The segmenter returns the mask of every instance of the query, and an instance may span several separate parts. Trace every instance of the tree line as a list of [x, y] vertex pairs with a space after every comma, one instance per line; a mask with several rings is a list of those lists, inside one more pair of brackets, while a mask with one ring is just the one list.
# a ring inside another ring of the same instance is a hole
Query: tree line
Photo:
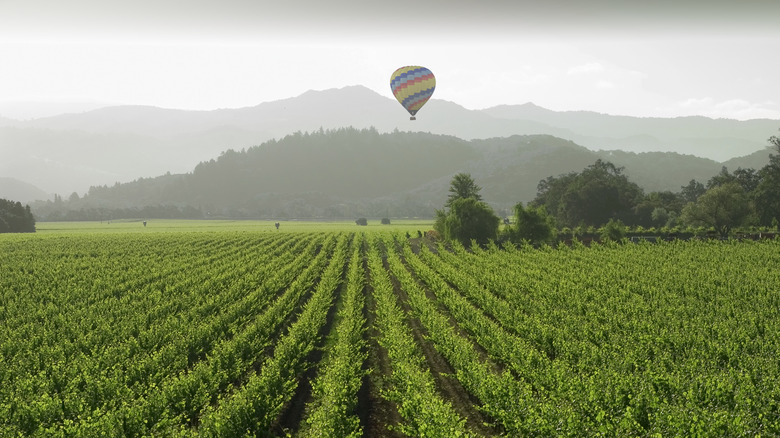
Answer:
[[611, 221], [619, 221], [627, 226], [646, 227], [704, 226], [714, 229], [720, 236], [727, 237], [734, 227], [753, 226], [777, 228], [780, 217], [780, 138], [772, 136], [769, 140], [778, 154], [770, 154], [770, 163], [759, 170], [739, 168], [731, 174], [724, 166], [720, 173], [709, 179], [706, 184], [692, 180], [677, 193], [669, 191], [644, 193], [640, 187], [628, 179], [619, 168], [608, 162], [599, 160], [579, 173], [571, 173], [557, 177], [549, 177], [539, 183], [537, 196], [530, 204], [531, 208], [543, 208], [561, 227], [600, 227]]
[[5, 199], [0, 199], [0, 233], [35, 232], [35, 219], [30, 209], [29, 205], [22, 206], [20, 202], [16, 202]]
[[469, 174], [461, 173], [452, 178], [449, 196], [444, 209], [436, 211], [435, 230], [446, 238], [468, 244], [472, 239], [482, 243], [492, 240], [528, 241], [536, 244], [554, 242], [559, 228], [574, 236], [572, 229], [581, 230], [601, 228], [606, 237], [619, 238], [624, 227], [652, 228], [703, 227], [712, 230], [722, 237], [728, 237], [735, 227], [756, 226], [780, 230], [780, 138], [772, 136], [769, 141], [778, 154], [770, 154], [770, 163], [758, 170], [739, 168], [731, 174], [726, 167], [704, 184], [693, 179], [678, 192], [667, 191], [646, 193], [623, 173], [623, 169], [601, 159], [581, 171], [545, 178], [538, 183], [536, 198], [526, 205], [519, 203], [514, 207], [514, 223], [499, 233], [500, 219], [482, 199], [479, 187]]

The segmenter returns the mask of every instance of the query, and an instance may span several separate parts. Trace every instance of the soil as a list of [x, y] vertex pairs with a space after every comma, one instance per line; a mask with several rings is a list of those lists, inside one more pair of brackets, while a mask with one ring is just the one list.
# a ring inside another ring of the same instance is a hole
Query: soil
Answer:
[[315, 379], [317, 375], [318, 367], [323, 357], [325, 343], [334, 326], [335, 316], [338, 306], [334, 303], [342, 296], [346, 288], [346, 275], [342, 272], [343, 283], [334, 293], [335, 298], [327, 313], [326, 322], [319, 330], [319, 341], [306, 358], [304, 363], [310, 364], [298, 380], [298, 386], [292, 399], [283, 410], [281, 416], [273, 426], [272, 430], [278, 432], [279, 436], [291, 435], [295, 436], [304, 418], [306, 404], [312, 400], [312, 388], [311, 381]]
[[[454, 409], [461, 417], [466, 418], [466, 425], [468, 429], [485, 436], [499, 435], [500, 431], [488, 426], [494, 422], [475, 407], [479, 405], [479, 401], [471, 397], [455, 376], [455, 371], [446, 360], [435, 348], [427, 338], [427, 331], [417, 318], [409, 317], [407, 320], [411, 328], [417, 344], [421, 347], [439, 392], [444, 399], [451, 403]], [[401, 307], [407, 315], [411, 315], [411, 310], [407, 293], [401, 288], [397, 279], [391, 275], [395, 292], [398, 297]], [[385, 268], [390, 270], [386, 263]]]
[[430, 251], [434, 253], [438, 253], [438, 248], [436, 240], [425, 237], [420, 238], [412, 238], [408, 239], [409, 241], [410, 247], [415, 254], [419, 254], [420, 249], [421, 245], [425, 245]]
[[378, 344], [379, 333], [374, 322], [375, 318], [373, 294], [370, 284], [367, 264], [364, 260], [364, 269], [366, 277], [366, 305], [363, 309], [367, 324], [366, 334], [368, 346], [368, 359], [364, 366], [373, 370], [371, 374], [366, 375], [363, 380], [363, 384], [358, 394], [358, 414], [364, 437], [402, 437], [403, 435], [387, 427], [390, 425], [398, 425], [402, 421], [395, 404], [381, 396], [381, 391], [384, 386], [383, 377], [391, 374], [390, 362], [386, 350]]

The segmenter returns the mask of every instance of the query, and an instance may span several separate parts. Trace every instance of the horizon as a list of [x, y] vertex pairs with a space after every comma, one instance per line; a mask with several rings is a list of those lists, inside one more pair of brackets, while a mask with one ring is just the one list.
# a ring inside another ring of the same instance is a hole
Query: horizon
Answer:
[[478, 5], [465, 1], [418, 3], [402, 0], [394, 10], [381, 9], [369, 3], [339, 0], [336, 6], [301, 0], [291, 3], [233, 0], [215, 4], [141, 1], [113, 6], [91, 0], [75, 0], [66, 4], [49, 0], [35, 0], [4, 5], [0, 20], [0, 56], [10, 61], [0, 75], [0, 109], [19, 102], [98, 102], [200, 111], [251, 106], [300, 95], [304, 92], [361, 85], [392, 99], [388, 76], [401, 65], [424, 65], [435, 73], [438, 85], [433, 98], [456, 103], [470, 110], [530, 102], [553, 111], [584, 111], [639, 117], [699, 116], [740, 120], [761, 118], [780, 119], [780, 86], [771, 74], [780, 70], [780, 61], [770, 55], [780, 43], [780, 31], [772, 20], [780, 14], [780, 3], [755, 0], [736, 3], [725, 1], [661, 1], [650, 4], [612, 0], [570, 4], [564, 2], [496, 1]]
[[[297, 95], [238, 107], [223, 107], [207, 109], [194, 109], [167, 107], [148, 104], [138, 104], [118, 102], [103, 102], [73, 99], [59, 99], [32, 101], [0, 101], [0, 118], [9, 119], [16, 122], [26, 122], [40, 119], [65, 115], [81, 114], [102, 109], [114, 107], [146, 107], [166, 110], [200, 112], [206, 112], [222, 110], [235, 110], [255, 107], [260, 105], [273, 103], [289, 99], [294, 99], [311, 92], [317, 93], [356, 87], [364, 88], [390, 100], [394, 99], [360, 84], [354, 84], [324, 89], [309, 89]], [[451, 103], [466, 109], [479, 111], [502, 107], [525, 106], [531, 106], [545, 110], [559, 113], [572, 112], [579, 112], [594, 113], [603, 115], [640, 118], [660, 118], [667, 119], [691, 117], [702, 117], [715, 120], [719, 119], [740, 121], [761, 120], [780, 120], [780, 113], [775, 117], [757, 117], [746, 119], [741, 119], [723, 116], [716, 117], [699, 114], [695, 114], [671, 116], [639, 116], [604, 112], [587, 109], [558, 110], [545, 107], [532, 101], [512, 104], [501, 103], [488, 107], [475, 109], [466, 107], [457, 102], [444, 99], [431, 98], [431, 100]]]

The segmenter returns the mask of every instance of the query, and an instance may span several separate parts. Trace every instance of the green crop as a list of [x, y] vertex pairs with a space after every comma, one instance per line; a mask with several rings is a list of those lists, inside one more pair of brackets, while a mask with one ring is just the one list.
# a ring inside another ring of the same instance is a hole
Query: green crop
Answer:
[[[471, 247], [407, 239], [405, 230], [379, 228], [308, 231], [253, 229], [263, 223], [190, 225], [198, 230], [177, 231], [172, 221], [164, 231], [125, 222], [111, 232], [93, 232], [103, 223], [28, 235], [0, 235], [0, 437], [175, 436], [357, 436], [388, 433], [415, 436], [780, 436], [780, 241], [701, 241], [597, 245], [554, 248]], [[365, 403], [382, 402], [382, 411]]]

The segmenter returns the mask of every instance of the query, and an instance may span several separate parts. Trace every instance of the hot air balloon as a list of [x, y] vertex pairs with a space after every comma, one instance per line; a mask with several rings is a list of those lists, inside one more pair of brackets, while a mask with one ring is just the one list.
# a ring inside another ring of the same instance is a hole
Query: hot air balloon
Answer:
[[395, 70], [391, 76], [391, 88], [394, 95], [399, 102], [411, 115], [410, 120], [416, 120], [415, 116], [417, 112], [431, 97], [435, 89], [435, 78], [433, 74], [429, 69], [419, 66], [406, 66]]

